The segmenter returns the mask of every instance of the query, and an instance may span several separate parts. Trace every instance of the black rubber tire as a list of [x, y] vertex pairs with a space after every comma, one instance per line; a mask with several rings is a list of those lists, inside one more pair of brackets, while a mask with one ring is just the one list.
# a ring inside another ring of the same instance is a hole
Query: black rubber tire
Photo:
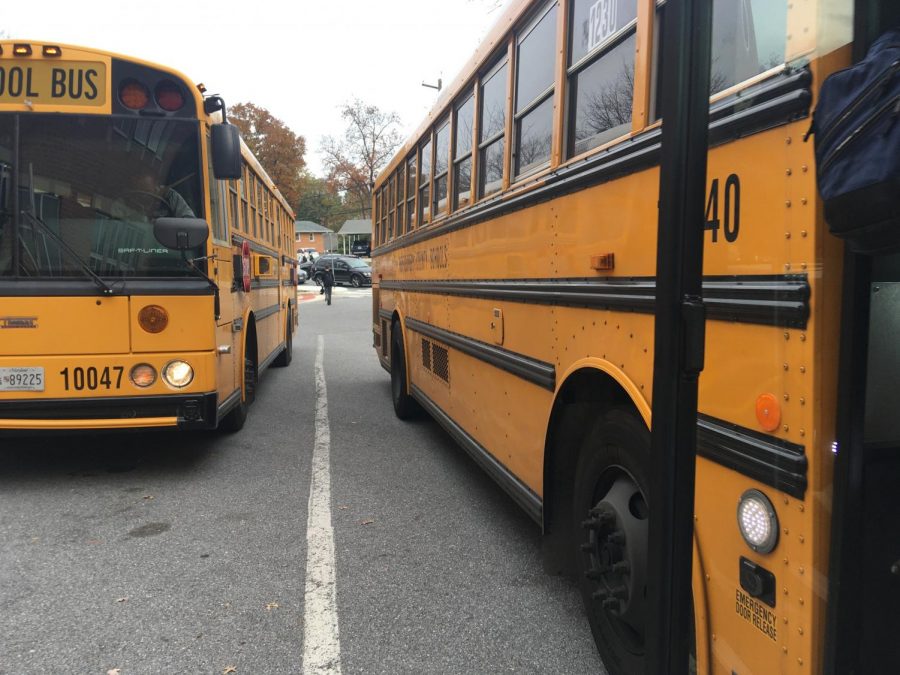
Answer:
[[242, 393], [242, 399], [240, 403], [228, 413], [224, 419], [219, 423], [219, 429], [227, 433], [232, 433], [242, 430], [248, 416], [250, 406], [255, 398], [255, 394], [258, 375], [255, 360], [245, 357], [244, 389]]
[[[609, 673], [615, 675], [645, 672], [645, 616], [647, 553], [648, 540], [646, 528], [649, 510], [650, 431], [631, 408], [612, 408], [600, 415], [586, 436], [580, 451], [576, 470], [573, 500], [573, 527], [578, 581], [591, 628], [601, 658]], [[621, 508], [616, 511], [616, 526], [591, 528], [585, 524], [597, 517], [596, 509], [601, 502], [621, 501], [621, 495], [628, 495], [630, 490], [632, 495], [627, 501], [629, 525], [622, 525], [622, 531], [636, 523], [643, 537], [626, 536], [619, 560], [613, 560], [606, 535], [619, 528]], [[628, 604], [614, 604], [614, 609], [604, 607], [605, 598], [597, 598], [596, 593], [603, 595], [610, 586], [628, 589]], [[588, 578], [588, 570], [595, 574], [600, 566], [609, 571], [611, 564], [628, 559], [629, 570], [623, 574], [609, 573], [601, 580]], [[618, 613], [623, 606], [634, 613], [627, 621]], [[642, 631], [635, 630], [635, 614], [643, 627]]]
[[391, 386], [392, 402], [396, 417], [402, 420], [411, 419], [418, 415], [421, 409], [418, 403], [409, 393], [407, 387], [405, 351], [401, 329], [399, 323], [394, 323], [392, 329], [391, 336]]
[[361, 276], [353, 274], [350, 279], [351, 286], [355, 288], [359, 288], [362, 284]]
[[285, 347], [280, 354], [276, 357], [272, 363], [272, 367], [285, 367], [289, 366], [292, 360], [292, 352], [293, 348], [292, 341], [292, 333], [291, 326], [289, 324], [287, 330]]

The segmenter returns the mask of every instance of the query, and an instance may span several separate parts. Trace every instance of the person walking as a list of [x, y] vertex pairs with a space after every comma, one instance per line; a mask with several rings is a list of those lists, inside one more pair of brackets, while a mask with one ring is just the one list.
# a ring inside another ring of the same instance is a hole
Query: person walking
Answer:
[[322, 280], [322, 290], [325, 295], [326, 302], [330, 307], [332, 295], [332, 291], [335, 281], [333, 270], [333, 263], [330, 263], [325, 269], [322, 275], [321, 282]]

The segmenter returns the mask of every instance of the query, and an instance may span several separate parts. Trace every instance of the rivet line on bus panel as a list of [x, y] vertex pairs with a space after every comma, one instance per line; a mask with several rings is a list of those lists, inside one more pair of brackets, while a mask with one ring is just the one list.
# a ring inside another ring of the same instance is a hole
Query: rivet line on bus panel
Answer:
[[303, 673], [326, 673], [337, 675], [341, 674], [339, 631], [336, 598], [335, 562], [330, 489], [330, 428], [328, 415], [326, 382], [324, 372], [324, 338], [319, 334], [318, 339], [315, 372], [316, 395], [315, 440], [312, 462], [307, 527], [307, 556], [304, 610]]

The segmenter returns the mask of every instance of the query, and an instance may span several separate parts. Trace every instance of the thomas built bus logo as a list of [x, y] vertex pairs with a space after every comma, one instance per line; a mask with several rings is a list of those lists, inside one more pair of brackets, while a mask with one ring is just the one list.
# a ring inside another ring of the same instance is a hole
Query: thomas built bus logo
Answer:
[[0, 317], [0, 329], [32, 329], [37, 328], [37, 317]]

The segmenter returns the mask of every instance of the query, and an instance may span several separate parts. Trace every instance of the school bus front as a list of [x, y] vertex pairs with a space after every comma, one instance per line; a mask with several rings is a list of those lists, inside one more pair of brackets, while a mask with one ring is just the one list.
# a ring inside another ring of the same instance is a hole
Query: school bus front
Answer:
[[175, 73], [108, 54], [52, 45], [0, 42], [0, 430], [35, 430], [216, 425], [218, 405], [216, 323], [218, 300], [214, 282], [206, 276], [207, 243], [176, 251], [161, 244], [155, 231], [160, 218], [203, 219], [207, 211], [200, 95]]

